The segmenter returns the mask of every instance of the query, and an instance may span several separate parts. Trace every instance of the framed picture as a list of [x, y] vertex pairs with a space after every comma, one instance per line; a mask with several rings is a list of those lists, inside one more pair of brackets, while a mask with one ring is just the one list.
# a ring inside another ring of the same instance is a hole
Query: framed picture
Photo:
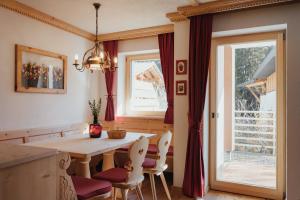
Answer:
[[187, 93], [187, 81], [185, 80], [179, 80], [181, 81], [176, 81], [176, 95], [186, 95]]
[[45, 93], [62, 94], [66, 93], [67, 87], [67, 56], [62, 55], [47, 51], [25, 46], [19, 45], [15, 45], [16, 55], [16, 67], [15, 88], [17, 92], [34, 93]]
[[182, 75], [187, 74], [187, 60], [176, 60], [176, 74], [178, 75]]

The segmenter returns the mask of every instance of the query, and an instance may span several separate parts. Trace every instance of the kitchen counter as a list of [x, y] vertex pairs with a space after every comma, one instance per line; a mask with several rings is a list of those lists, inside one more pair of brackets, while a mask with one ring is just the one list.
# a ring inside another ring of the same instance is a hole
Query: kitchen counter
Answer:
[[33, 147], [21, 145], [7, 144], [1, 144], [0, 147], [0, 169], [2, 169], [19, 165], [33, 161], [41, 159], [55, 155], [59, 152], [58, 151], [54, 149], [50, 149], [37, 147]]

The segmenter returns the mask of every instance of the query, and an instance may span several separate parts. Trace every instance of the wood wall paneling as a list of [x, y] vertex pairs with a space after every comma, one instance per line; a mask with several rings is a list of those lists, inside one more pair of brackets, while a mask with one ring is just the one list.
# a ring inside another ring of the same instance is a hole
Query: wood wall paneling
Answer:
[[[116, 129], [124, 129], [128, 131], [136, 132], [151, 133], [157, 134], [158, 136], [166, 131], [170, 130], [173, 134], [173, 125], [171, 124], [164, 124], [164, 119], [147, 118], [127, 117], [116, 117], [116, 120], [112, 122], [108, 122], [104, 121], [103, 124], [103, 128], [107, 130]], [[156, 144], [158, 137], [150, 139], [150, 143], [155, 144]], [[173, 136], [172, 138], [172, 145], [173, 143]]]
[[0, 143], [11, 143], [16, 144], [25, 143], [38, 140], [56, 137], [61, 137], [67, 135], [75, 134], [80, 133], [87, 131], [88, 125], [85, 123], [79, 123], [77, 124], [73, 124], [69, 125], [52, 127], [40, 128], [25, 129], [21, 130], [1, 131], [0, 134]]
[[56, 199], [57, 194], [56, 181], [56, 156], [53, 156], [46, 158], [11, 167], [0, 169], [0, 199], [7, 200], [14, 200], [18, 199], [29, 200], [51, 200]]

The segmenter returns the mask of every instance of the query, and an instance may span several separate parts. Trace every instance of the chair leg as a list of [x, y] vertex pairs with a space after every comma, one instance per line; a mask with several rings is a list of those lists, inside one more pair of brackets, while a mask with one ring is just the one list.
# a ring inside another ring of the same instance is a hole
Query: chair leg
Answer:
[[141, 190], [140, 186], [138, 184], [135, 189], [136, 189], [137, 195], [139, 200], [144, 200]]
[[135, 187], [136, 194], [138, 198], [136, 199], [141, 200], [140, 196], [139, 195], [137, 187]]
[[122, 200], [127, 200], [128, 189], [121, 189], [122, 196]]
[[168, 186], [166, 182], [165, 177], [163, 173], [163, 171], [160, 175], [161, 180], [164, 188], [165, 190], [165, 192], [167, 196], [168, 200], [171, 200], [171, 197], [169, 191]]
[[154, 174], [149, 173], [151, 174], [149, 174], [150, 179], [152, 192], [153, 200], [157, 200], [157, 198], [155, 184]]
[[139, 185], [139, 188], [142, 189], [142, 181]]
[[118, 192], [117, 188], [113, 187], [113, 200], [117, 200], [117, 190]]

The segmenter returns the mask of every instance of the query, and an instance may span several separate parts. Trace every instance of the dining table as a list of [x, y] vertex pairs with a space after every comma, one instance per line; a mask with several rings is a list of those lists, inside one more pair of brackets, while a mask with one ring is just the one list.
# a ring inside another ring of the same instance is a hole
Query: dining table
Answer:
[[129, 146], [139, 139], [142, 135], [149, 139], [156, 136], [156, 134], [147, 133], [127, 132], [125, 138], [121, 139], [112, 139], [108, 138], [107, 131], [102, 131], [102, 134], [100, 138], [90, 138], [89, 134], [84, 133], [80, 134], [76, 134], [64, 137], [58, 138], [54, 138], [37, 141], [24, 144], [24, 145], [36, 147], [42, 147], [50, 149], [55, 149], [62, 152], [66, 152], [70, 154], [70, 156], [78, 161], [77, 171], [77, 175], [88, 178], [92, 177], [91, 176], [89, 164], [92, 156], [103, 154], [103, 163], [102, 170], [106, 170], [114, 167], [114, 156], [115, 150], [120, 148]]

